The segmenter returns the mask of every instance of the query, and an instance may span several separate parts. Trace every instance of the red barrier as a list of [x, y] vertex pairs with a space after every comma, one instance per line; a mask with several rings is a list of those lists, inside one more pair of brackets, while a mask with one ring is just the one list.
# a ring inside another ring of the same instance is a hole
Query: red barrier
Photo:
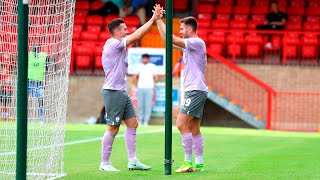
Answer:
[[215, 53], [214, 50], [208, 49], [208, 56], [207, 82], [210, 89], [217, 91], [220, 95], [229, 98], [231, 102], [241, 106], [243, 110], [252, 113], [256, 118], [256, 120], [265, 120], [266, 124], [266, 129], [298, 131], [320, 131], [320, 93], [316, 92], [277, 92], [271, 87], [267, 85], [244, 70], [223, 57]]
[[320, 109], [319, 111], [320, 103], [320, 93], [295, 92], [276, 92], [275, 98], [273, 106], [273, 115], [271, 125], [271, 129], [279, 130], [302, 131], [318, 131], [320, 127]]
[[271, 115], [272, 95], [274, 94], [274, 90], [270, 87], [247, 72], [221, 56], [218, 55], [209, 49], [208, 54], [213, 58], [209, 60], [207, 72], [207, 80], [209, 88], [210, 88], [216, 91], [220, 94], [230, 99], [231, 102], [238, 105], [242, 107], [244, 112], [249, 112], [253, 114], [257, 120], [265, 120], [266, 122], [267, 129], [270, 129]]

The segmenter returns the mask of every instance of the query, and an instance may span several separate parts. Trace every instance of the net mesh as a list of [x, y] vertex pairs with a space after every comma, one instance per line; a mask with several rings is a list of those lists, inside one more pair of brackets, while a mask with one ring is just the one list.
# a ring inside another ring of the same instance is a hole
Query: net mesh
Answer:
[[[29, 58], [28, 67], [28, 122], [27, 179], [49, 179], [64, 176], [63, 153], [64, 134], [66, 117], [69, 68], [71, 53], [74, 7], [75, 3], [71, 0], [29, 0], [28, 33]], [[17, 22], [17, 0], [0, 0], [0, 106], [0, 179], [15, 179], [16, 159], [16, 136], [17, 76], [17, 31], [18, 27]]]

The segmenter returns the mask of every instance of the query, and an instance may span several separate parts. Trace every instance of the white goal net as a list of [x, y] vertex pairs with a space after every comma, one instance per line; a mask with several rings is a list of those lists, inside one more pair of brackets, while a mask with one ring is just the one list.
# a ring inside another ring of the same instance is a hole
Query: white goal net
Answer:
[[[65, 175], [64, 170], [63, 156], [64, 152], [64, 140], [67, 104], [67, 98], [72, 39], [74, 10], [75, 4], [74, 0], [29, 0], [29, 16], [20, 18], [28, 18], [28, 47], [28, 117], [27, 158], [27, 179], [51, 179], [63, 176]], [[16, 178], [16, 148], [17, 127], [16, 122], [17, 113], [16, 109], [17, 103], [17, 74], [18, 70], [17, 63], [18, 25], [17, 0], [0, 0], [0, 179], [10, 180]]]

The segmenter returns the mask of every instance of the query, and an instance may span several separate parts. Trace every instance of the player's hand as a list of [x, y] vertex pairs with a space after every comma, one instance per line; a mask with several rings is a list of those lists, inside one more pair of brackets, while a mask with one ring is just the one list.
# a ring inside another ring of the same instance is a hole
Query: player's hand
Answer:
[[152, 11], [153, 13], [153, 17], [156, 19], [154, 20], [158, 20], [162, 18], [164, 13], [164, 11], [162, 7], [158, 4], [157, 3], [154, 7], [154, 10]]

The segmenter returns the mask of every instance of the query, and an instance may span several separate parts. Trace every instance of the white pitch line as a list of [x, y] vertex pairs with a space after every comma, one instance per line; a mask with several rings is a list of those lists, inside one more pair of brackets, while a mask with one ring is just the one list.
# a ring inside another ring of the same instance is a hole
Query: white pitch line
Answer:
[[[70, 142], [68, 142], [64, 143], [64, 146], [78, 144], [90, 142], [103, 140], [102, 139], [102, 137], [99, 137], [90, 139], [76, 141]], [[163, 132], [164, 131], [163, 127], [162, 129], [152, 130], [141, 132], [137, 132], [137, 135], [150, 134], [159, 132]], [[115, 138], [125, 137], [124, 136], [124, 134], [119, 134], [121, 135], [117, 135]]]
[[[75, 141], [69, 142], [64, 143], [64, 146], [72, 145], [76, 144], [89, 143], [87, 142], [101, 141], [102, 139], [102, 137], [98, 137], [94, 138], [82, 140]], [[160, 128], [162, 129], [152, 130], [150, 130], [142, 132], [138, 132], [136, 133], [137, 135], [150, 134], [154, 133], [163, 132], [164, 130], [164, 128]], [[42, 147], [38, 147], [27, 149], [30, 151], [42, 149], [54, 147], [59, 146], [61, 145], [51, 145], [49, 146]], [[0, 156], [9, 155], [13, 155], [17, 153], [14, 151], [10, 151], [12, 152], [0, 153]], [[124, 134], [120, 134], [115, 137], [116, 138], [124, 137]]]

